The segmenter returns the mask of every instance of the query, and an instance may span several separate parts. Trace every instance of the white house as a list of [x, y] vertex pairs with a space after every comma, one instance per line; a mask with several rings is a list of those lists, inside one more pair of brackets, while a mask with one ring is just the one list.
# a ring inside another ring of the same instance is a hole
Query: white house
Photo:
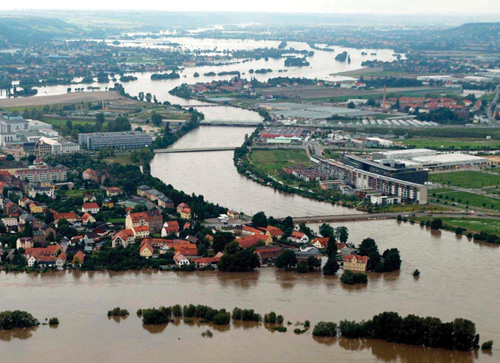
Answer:
[[98, 213], [100, 209], [98, 204], [94, 202], [87, 202], [82, 205], [82, 212], [85, 213], [97, 214]]
[[37, 261], [37, 260], [34, 256], [30, 256], [28, 260], [27, 259], [27, 264], [30, 268], [34, 266], [34, 265]]
[[146, 225], [142, 226], [133, 227], [132, 229], [134, 236], [137, 239], [143, 239], [148, 237], [150, 233], [149, 231], [149, 227]]
[[178, 251], [177, 251], [174, 256], [173, 258], [177, 266], [182, 266], [191, 264], [190, 263], [190, 262], [183, 254]]
[[301, 243], [299, 244], [308, 243], [309, 241], [309, 237], [305, 234], [301, 232], [297, 231], [293, 231], [291, 235], [288, 239], [290, 241], [294, 243]]

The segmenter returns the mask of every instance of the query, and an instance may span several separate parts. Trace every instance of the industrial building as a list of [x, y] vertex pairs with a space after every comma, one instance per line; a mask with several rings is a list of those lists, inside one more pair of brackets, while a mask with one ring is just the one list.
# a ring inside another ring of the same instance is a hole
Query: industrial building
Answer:
[[[399, 174], [383, 168], [372, 168], [370, 170], [364, 170], [360, 168], [337, 161], [315, 156], [311, 156], [311, 160], [319, 171], [326, 174], [331, 178], [342, 181], [349, 186], [359, 190], [372, 190], [377, 191], [385, 195], [396, 196], [400, 197], [402, 201], [407, 201], [416, 202], [420, 204], [427, 204], [427, 187], [424, 185], [400, 179], [397, 179], [388, 175], [394, 175], [398, 176]], [[379, 174], [375, 171], [381, 171], [385, 174]], [[355, 159], [343, 159], [350, 161]]]
[[151, 135], [145, 134], [139, 131], [125, 131], [121, 132], [112, 132], [96, 133], [78, 134], [78, 143], [83, 147], [89, 150], [96, 150], [105, 148], [122, 149], [134, 149], [143, 148], [151, 146], [153, 140], [152, 139]]
[[459, 153], [444, 153], [438, 154], [436, 150], [422, 149], [409, 149], [407, 150], [400, 150], [381, 152], [373, 154], [373, 160], [384, 165], [403, 164], [407, 167], [412, 167], [417, 169], [440, 170], [454, 169], [485, 166], [489, 165], [489, 160], [484, 157], [480, 157], [472, 155]]
[[339, 160], [344, 164], [365, 171], [392, 178], [406, 181], [418, 184], [425, 184], [428, 180], [428, 171], [421, 168], [417, 168], [412, 165], [408, 165], [404, 163], [393, 162], [383, 163], [375, 162], [371, 160], [359, 157], [359, 156], [347, 154], [343, 154]]

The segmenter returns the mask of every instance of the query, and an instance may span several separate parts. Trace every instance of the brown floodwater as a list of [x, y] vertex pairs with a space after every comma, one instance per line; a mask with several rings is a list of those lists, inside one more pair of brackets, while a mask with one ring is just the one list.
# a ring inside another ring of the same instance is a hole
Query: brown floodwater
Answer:
[[[397, 246], [404, 262], [400, 272], [388, 274], [371, 274], [367, 286], [346, 287], [340, 284], [338, 276], [325, 277], [318, 273], [304, 275], [267, 268], [252, 273], [232, 274], [213, 272], [180, 273], [166, 272], [89, 273], [63, 272], [40, 274], [0, 274], [0, 310], [15, 309], [27, 310], [40, 320], [56, 316], [60, 321], [59, 328], [41, 326], [34, 330], [0, 332], [0, 362], [48, 361], [53, 362], [140, 362], [144, 361], [263, 362], [300, 362], [304, 361], [329, 362], [389, 361], [412, 362], [491, 362], [500, 360], [500, 312], [497, 307], [500, 296], [497, 279], [500, 249], [495, 246], [470, 242], [466, 237], [458, 238], [451, 232], [433, 233], [419, 226], [388, 220], [344, 224], [349, 228], [351, 242], [358, 244], [365, 237], [374, 237], [381, 250]], [[461, 316], [475, 322], [482, 341], [493, 339], [497, 345], [491, 355], [480, 352], [464, 353], [394, 344], [376, 340], [314, 339], [310, 333], [295, 336], [292, 324], [286, 333], [271, 332], [261, 324], [232, 324], [228, 327], [217, 328], [204, 324], [179, 322], [158, 327], [144, 327], [135, 314], [137, 308], [177, 304], [205, 304], [218, 308], [252, 308], [262, 314], [273, 310], [292, 322], [310, 320], [313, 326], [319, 321], [361, 320], [383, 311], [396, 311], [402, 315], [411, 314], [440, 317], [445, 322]], [[107, 319], [106, 312], [116, 306], [128, 309], [132, 314], [125, 319]], [[416, 267], [422, 272], [417, 280], [411, 274]], [[212, 338], [201, 336], [208, 328], [214, 333]]]

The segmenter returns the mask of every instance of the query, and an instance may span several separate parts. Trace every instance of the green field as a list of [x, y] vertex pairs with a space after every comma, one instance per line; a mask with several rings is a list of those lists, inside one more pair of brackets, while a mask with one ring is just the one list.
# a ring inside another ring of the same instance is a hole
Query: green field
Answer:
[[53, 125], [57, 127], [61, 127], [65, 125], [66, 125], [67, 121], [71, 121], [73, 125], [95, 124], [96, 120], [83, 120], [65, 119], [45, 119], [42, 121]]
[[445, 184], [467, 188], [479, 188], [489, 186], [493, 186], [500, 185], [500, 175], [496, 175], [481, 172], [477, 171], [460, 171], [456, 172], [438, 173], [433, 173], [429, 174], [429, 181], [436, 183]]
[[310, 161], [305, 151], [295, 149], [283, 150], [253, 150], [250, 154], [250, 158], [253, 164], [269, 174], [274, 174], [283, 168], [298, 164], [304, 164], [308, 165]]
[[[453, 205], [453, 203], [457, 203], [459, 207], [463, 207], [464, 205], [468, 205], [471, 207], [490, 209], [494, 211], [500, 211], [500, 199], [497, 199], [477, 194], [459, 191], [439, 192], [432, 191], [433, 193], [431, 198], [434, 203], [439, 197], [439, 204], [448, 203], [445, 205]], [[436, 193], [436, 197], [433, 197], [434, 193]]]
[[131, 155], [130, 153], [127, 153], [123, 154], [115, 154], [114, 156], [103, 159], [103, 161], [109, 164], [117, 163], [123, 165], [136, 165], [131, 159]]
[[83, 196], [84, 193], [90, 192], [94, 193], [99, 191], [99, 189], [92, 189], [84, 190], [75, 189], [71, 190], [68, 190], [64, 192], [64, 195], [68, 197], [79, 197]]
[[409, 139], [401, 140], [400, 142], [408, 147], [419, 148], [442, 149], [468, 149], [472, 150], [476, 149], [495, 148], [500, 148], [500, 141], [496, 140], [490, 140], [474, 138], [466, 139], [468, 138], [453, 139], [455, 138], [411, 138]]
[[[443, 222], [447, 229], [454, 229], [458, 227], [467, 229], [466, 234], [469, 232], [485, 232], [500, 235], [500, 220], [494, 219], [472, 218], [463, 218], [457, 217], [455, 218], [440, 218]], [[429, 221], [435, 218], [432, 218], [428, 218]], [[436, 215], [435, 219], [440, 217]]]

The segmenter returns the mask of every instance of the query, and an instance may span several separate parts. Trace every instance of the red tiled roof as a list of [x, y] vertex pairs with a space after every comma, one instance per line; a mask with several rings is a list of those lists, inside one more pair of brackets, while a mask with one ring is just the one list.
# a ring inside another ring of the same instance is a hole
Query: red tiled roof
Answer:
[[269, 232], [272, 237], [283, 235], [284, 235], [284, 232], [279, 228], [274, 226], [270, 226], [270, 225], [265, 228], [262, 228], [263, 231]]
[[316, 242], [319, 242], [322, 247], [323, 248], [327, 247], [329, 242], [329, 238], [327, 237], [324, 237], [320, 238], [314, 238], [311, 242], [314, 246]]
[[97, 203], [93, 202], [86, 202], [88, 203], [84, 203], [82, 207], [84, 209], [99, 209], [99, 205]]
[[352, 259], [356, 258], [357, 262], [360, 263], [366, 263], [369, 259], [369, 257], [368, 256], [350, 255], [346, 255], [344, 258], [344, 262], [347, 262], [352, 260]]
[[133, 227], [133, 229], [136, 233], [145, 232], [149, 232], [149, 227], [146, 225], [142, 225], [144, 226], [139, 226]]
[[252, 235], [240, 238], [236, 240], [240, 245], [243, 248], [248, 248], [257, 245], [259, 241], [264, 241], [268, 238], [267, 236], [262, 234], [257, 234], [259, 235]]
[[304, 233], [297, 231], [293, 231], [291, 235], [292, 238], [299, 239], [303, 238], [305, 235]]
[[133, 237], [134, 235], [133, 231], [130, 229], [124, 229], [115, 234], [112, 239], [114, 240], [115, 239], [119, 237], [123, 240], [127, 240], [129, 237]]

